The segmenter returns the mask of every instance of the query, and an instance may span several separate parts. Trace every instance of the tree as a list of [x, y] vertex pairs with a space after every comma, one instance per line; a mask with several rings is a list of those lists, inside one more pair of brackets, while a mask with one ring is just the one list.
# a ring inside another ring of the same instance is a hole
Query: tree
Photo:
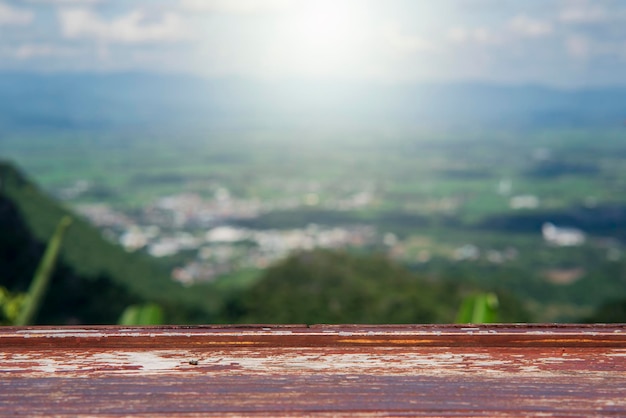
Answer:
[[358, 256], [343, 252], [317, 250], [296, 254], [268, 270], [261, 279], [246, 292], [239, 308], [234, 310], [244, 314], [239, 322], [260, 323], [418, 323], [452, 322], [461, 299], [457, 287], [446, 283], [431, 282], [414, 274], [382, 256]]

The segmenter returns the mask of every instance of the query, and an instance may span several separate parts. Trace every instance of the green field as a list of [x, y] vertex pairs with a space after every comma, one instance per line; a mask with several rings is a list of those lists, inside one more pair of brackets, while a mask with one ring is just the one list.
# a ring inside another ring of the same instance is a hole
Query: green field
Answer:
[[[381, 234], [394, 233], [399, 241], [392, 249], [377, 245], [371, 250], [386, 251], [410, 267], [435, 279], [441, 278], [508, 292], [521, 299], [539, 321], [579, 321], [604, 301], [626, 297], [626, 265], [622, 253], [626, 230], [626, 153], [623, 147], [624, 131], [575, 131], [559, 130], [516, 133], [494, 131], [446, 133], [412, 131], [397, 133], [270, 131], [213, 131], [191, 134], [99, 133], [11, 136], [0, 139], [0, 156], [16, 161], [53, 196], [62, 197], [64, 191], [81, 181], [89, 183], [88, 190], [64, 200], [69, 207], [86, 203], [104, 203], [127, 214], [142, 209], [161, 197], [191, 192], [211, 200], [219, 189], [227, 189], [232, 198], [269, 204], [294, 199], [297, 207], [266, 212], [253, 221], [260, 230], [306, 227], [309, 222], [324, 225], [371, 224]], [[581, 247], [561, 248], [545, 244], [540, 233], [541, 219], [583, 229], [589, 238]], [[243, 271], [235, 274], [236, 279], [222, 278], [215, 283], [223, 288], [250, 286], [259, 272]], [[369, 198], [365, 204], [338, 211], [337, 205], [365, 191]], [[514, 196], [535, 196], [537, 205], [515, 210], [510, 207]], [[457, 250], [468, 244], [478, 248], [481, 254], [473, 259], [454, 259]], [[612, 225], [602, 221], [609, 215], [616, 217]]]

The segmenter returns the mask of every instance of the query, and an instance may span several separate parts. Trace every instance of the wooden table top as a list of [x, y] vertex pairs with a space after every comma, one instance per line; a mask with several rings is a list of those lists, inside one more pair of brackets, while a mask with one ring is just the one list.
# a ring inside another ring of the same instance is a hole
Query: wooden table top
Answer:
[[290, 325], [284, 326], [126, 327], [0, 327], [0, 415], [52, 416], [125, 416], [134, 415], [157, 416], [579, 416], [626, 416], [626, 325], [519, 325], [323, 326]]

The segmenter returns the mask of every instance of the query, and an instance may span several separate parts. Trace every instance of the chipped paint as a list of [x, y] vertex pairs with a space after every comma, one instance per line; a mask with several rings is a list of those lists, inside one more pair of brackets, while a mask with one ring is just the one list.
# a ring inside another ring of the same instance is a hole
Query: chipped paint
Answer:
[[472, 415], [507, 416], [626, 415], [626, 326], [499, 325], [485, 326], [261, 326], [170, 327], [0, 328], [0, 415], [181, 415], [342, 416], [355, 414], [370, 416], [405, 415], [467, 416]]

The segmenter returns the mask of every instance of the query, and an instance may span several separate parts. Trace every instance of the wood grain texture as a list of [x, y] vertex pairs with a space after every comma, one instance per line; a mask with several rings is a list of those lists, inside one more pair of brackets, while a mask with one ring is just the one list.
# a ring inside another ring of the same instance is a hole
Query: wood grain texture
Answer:
[[53, 416], [97, 415], [106, 416], [144, 415], [149, 416], [325, 416], [359, 415], [372, 416], [626, 416], [626, 326], [574, 325], [408, 326], [291, 326], [195, 327], [152, 327], [0, 328], [0, 415]]

